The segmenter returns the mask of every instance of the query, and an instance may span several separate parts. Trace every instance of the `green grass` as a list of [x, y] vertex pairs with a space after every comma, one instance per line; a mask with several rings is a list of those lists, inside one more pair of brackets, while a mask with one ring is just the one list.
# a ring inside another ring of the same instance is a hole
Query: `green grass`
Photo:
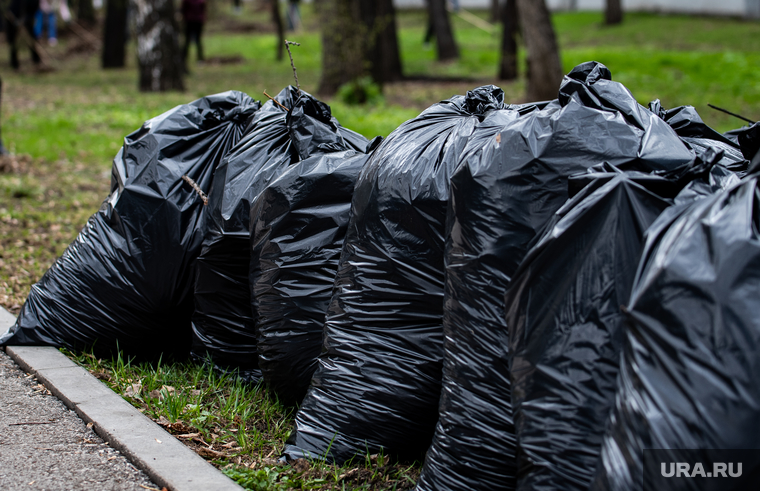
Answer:
[[[2, 123], [4, 141], [12, 151], [52, 160], [62, 157], [107, 165], [125, 135], [138, 127], [147, 118], [200, 96], [235, 88], [262, 99], [264, 89], [272, 94], [293, 81], [288, 61], [274, 61], [275, 39], [272, 34], [255, 35], [224, 32], [213, 28], [205, 40], [207, 57], [243, 56], [243, 63], [193, 66], [185, 94], [145, 94], [137, 91], [134, 55], [130, 51], [127, 69], [105, 71], [98, 69], [98, 56], [65, 57], [65, 41], [53, 51], [57, 72], [39, 74], [27, 68], [21, 74], [4, 74], [5, 90]], [[600, 14], [584, 12], [554, 16], [566, 72], [579, 62], [593, 59], [605, 63], [612, 71], [614, 80], [624, 83], [642, 104], [659, 97], [666, 107], [687, 104], [696, 105], [707, 122], [723, 132], [741, 125], [739, 121], [705, 108], [709, 101], [760, 120], [760, 83], [755, 75], [760, 55], [760, 24], [734, 20], [631, 13], [620, 27], [603, 27]], [[468, 78], [473, 81], [456, 84], [408, 83], [386, 88], [386, 103], [368, 108], [352, 108], [332, 101], [335, 116], [346, 126], [356, 128], [366, 136], [385, 135], [425, 107], [448, 96], [483, 83], [495, 83], [499, 39], [455, 17], [454, 27], [462, 55], [459, 61], [441, 64], [435, 61], [435, 50], [421, 47], [426, 18], [421, 12], [400, 15], [400, 43], [406, 75]], [[321, 43], [318, 31], [288, 34], [303, 43], [294, 49], [302, 88], [313, 93], [318, 84]], [[523, 82], [503, 84], [509, 101], [519, 101], [524, 87]], [[0, 65], [7, 63], [7, 52], [0, 49]], [[250, 15], [249, 21], [264, 22], [260, 15]]]
[[302, 459], [288, 465], [277, 460], [293, 425], [293, 410], [283, 406], [260, 385], [245, 384], [230, 374], [222, 374], [210, 368], [210, 364], [177, 363], [163, 364], [133, 363], [119, 354], [112, 360], [97, 359], [90, 351], [75, 354], [63, 349], [67, 355], [109, 386], [144, 414], [157, 422], [245, 488], [250, 490], [305, 489], [349, 489], [353, 490], [376, 489], [393, 490], [412, 489], [419, 474], [419, 464], [401, 465], [390, 461], [382, 455], [368, 455], [346, 465], [339, 466], [317, 459], [308, 462]]

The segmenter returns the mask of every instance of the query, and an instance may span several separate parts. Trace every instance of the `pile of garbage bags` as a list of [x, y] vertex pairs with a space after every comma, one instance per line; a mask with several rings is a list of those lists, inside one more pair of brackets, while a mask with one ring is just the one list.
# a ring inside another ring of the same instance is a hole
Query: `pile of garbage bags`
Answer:
[[[260, 380], [261, 373], [258, 367], [257, 338], [257, 311], [252, 293], [250, 276], [255, 275], [258, 268], [258, 251], [251, 251], [250, 229], [257, 224], [249, 218], [255, 202], [270, 184], [294, 165], [314, 155], [342, 151], [350, 149], [365, 152], [369, 143], [363, 136], [344, 128], [333, 118], [329, 107], [309, 94], [291, 86], [263, 105], [253, 118], [240, 142], [231, 149], [216, 169], [210, 195], [202, 248], [196, 262], [194, 281], [192, 324], [192, 354], [197, 359], [210, 359], [218, 368], [237, 370], [241, 377], [254, 381]], [[312, 248], [308, 235], [300, 250]]]
[[71, 246], [33, 288], [14, 327], [0, 338], [0, 344], [40, 344], [123, 352], [149, 360], [162, 355], [187, 356], [268, 386], [283, 403], [299, 407], [283, 458], [322, 458], [339, 463], [379, 452], [402, 461], [425, 461], [417, 490], [622, 490], [641, 488], [646, 478], [645, 449], [666, 449], [677, 462], [685, 449], [702, 449], [707, 461], [720, 449], [754, 448], [760, 417], [759, 363], [760, 312], [760, 123], [722, 134], [706, 125], [692, 106], [664, 109], [658, 100], [643, 108], [601, 63], [587, 62], [567, 73], [554, 100], [512, 106], [498, 87], [484, 86], [435, 104], [382, 139], [370, 140], [340, 125], [326, 104], [292, 86], [262, 105], [239, 91], [210, 96], [155, 117], [128, 138], [114, 161], [111, 194]]
[[104, 356], [119, 349], [141, 359], [156, 359], [160, 354], [186, 357], [192, 341], [190, 322], [193, 311], [193, 273], [203, 240], [203, 225], [207, 198], [216, 168], [243, 135], [261, 104], [242, 92], [232, 91], [207, 97], [175, 108], [144, 123], [142, 127], [125, 138], [123, 146], [113, 160], [111, 192], [74, 241], [32, 289], [12, 330], [0, 339], [1, 344], [64, 346], [75, 350], [91, 347]]

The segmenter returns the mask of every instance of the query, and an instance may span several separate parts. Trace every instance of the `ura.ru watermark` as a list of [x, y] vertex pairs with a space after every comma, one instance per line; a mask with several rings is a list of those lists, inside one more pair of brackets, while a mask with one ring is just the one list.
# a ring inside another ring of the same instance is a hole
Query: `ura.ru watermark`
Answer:
[[678, 490], [701, 491], [760, 491], [760, 450], [750, 449], [648, 449], [643, 451], [643, 491], [661, 491]]
[[712, 462], [712, 466], [706, 463], [707, 469], [713, 469], [705, 471], [705, 466], [700, 462], [695, 463], [693, 466], [689, 463], [683, 462], [676, 463], [672, 462], [669, 463], [661, 462], [661, 475], [666, 478], [675, 477], [689, 477], [693, 478], [698, 477], [728, 477], [737, 478], [742, 476], [742, 462], [732, 463], [734, 462]]

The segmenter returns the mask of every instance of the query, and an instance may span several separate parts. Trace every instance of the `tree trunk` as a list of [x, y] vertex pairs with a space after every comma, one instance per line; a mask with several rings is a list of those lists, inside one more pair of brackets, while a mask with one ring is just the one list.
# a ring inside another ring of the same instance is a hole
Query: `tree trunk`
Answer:
[[517, 6], [517, 0], [507, 0], [505, 5], [501, 12], [503, 28], [502, 47], [499, 75], [499, 80], [513, 80], [517, 78], [518, 74], [518, 53], [517, 36], [519, 32], [519, 26]]
[[320, 0], [315, 3], [321, 20], [322, 30], [322, 73], [318, 90], [319, 95], [330, 96], [336, 93], [338, 88], [345, 83], [357, 79], [366, 74], [364, 52], [363, 48], [366, 31], [360, 19], [359, 3], [351, 0]]
[[622, 7], [621, 0], [606, 0], [605, 11], [605, 25], [616, 25], [621, 23], [623, 19], [623, 12]]
[[490, 17], [491, 23], [497, 23], [501, 17], [500, 6], [500, 0], [491, 0], [490, 9]]
[[92, 0], [79, 0], [78, 4], [77, 19], [80, 23], [92, 27], [96, 21], [95, 16], [95, 12]]
[[104, 28], [103, 37], [102, 68], [120, 68], [125, 66], [125, 53], [127, 21], [127, 0], [107, 0], [105, 24]]
[[428, 0], [429, 21], [431, 24], [433, 32], [436, 38], [437, 56], [438, 61], [444, 61], [458, 59], [459, 57], [458, 47], [454, 39], [453, 33], [446, 8], [446, 0]]
[[132, 6], [134, 10], [137, 35], [137, 48], [139, 71], [139, 87], [141, 91], [149, 91], [153, 92], [175, 90], [184, 91], [184, 86], [182, 74], [183, 69], [182, 56], [179, 46], [174, 6], [172, 0], [132, 0]]
[[374, 81], [379, 84], [401, 80], [403, 76], [399, 50], [395, 18], [395, 9], [392, 0], [360, 0], [360, 5], [362, 21], [367, 30], [365, 50], [365, 59], [370, 62], [370, 73]]
[[278, 42], [276, 54], [276, 60], [281, 62], [284, 58], [284, 47], [285, 35], [283, 22], [278, 0], [270, 0], [270, 6], [272, 15], [272, 19], [278, 36]]
[[563, 75], [559, 52], [549, 11], [546, 6], [545, 0], [517, 0], [517, 4], [520, 23], [522, 27], [523, 37], [527, 49], [528, 63], [527, 96], [528, 100], [537, 101], [556, 98]]
[[358, 1], [344, 0], [322, 0], [316, 2], [322, 26], [323, 47], [322, 52], [322, 73], [318, 91], [319, 95], [328, 96], [333, 95], [341, 85], [369, 74], [377, 84], [403, 79], [395, 21], [395, 11], [392, 0], [362, 0]]

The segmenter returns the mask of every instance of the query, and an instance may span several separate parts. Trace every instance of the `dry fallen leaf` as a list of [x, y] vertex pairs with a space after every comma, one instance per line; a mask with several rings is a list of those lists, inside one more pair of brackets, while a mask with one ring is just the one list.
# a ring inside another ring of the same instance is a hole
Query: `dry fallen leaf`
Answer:
[[127, 386], [125, 390], [124, 395], [128, 397], [135, 397], [139, 396], [142, 390], [142, 385], [139, 381], [138, 383], [134, 383]]
[[220, 452], [207, 448], [202, 447], [197, 449], [197, 453], [202, 457], [210, 457], [212, 458], [217, 457], [222, 457], [225, 455], [221, 452]]

